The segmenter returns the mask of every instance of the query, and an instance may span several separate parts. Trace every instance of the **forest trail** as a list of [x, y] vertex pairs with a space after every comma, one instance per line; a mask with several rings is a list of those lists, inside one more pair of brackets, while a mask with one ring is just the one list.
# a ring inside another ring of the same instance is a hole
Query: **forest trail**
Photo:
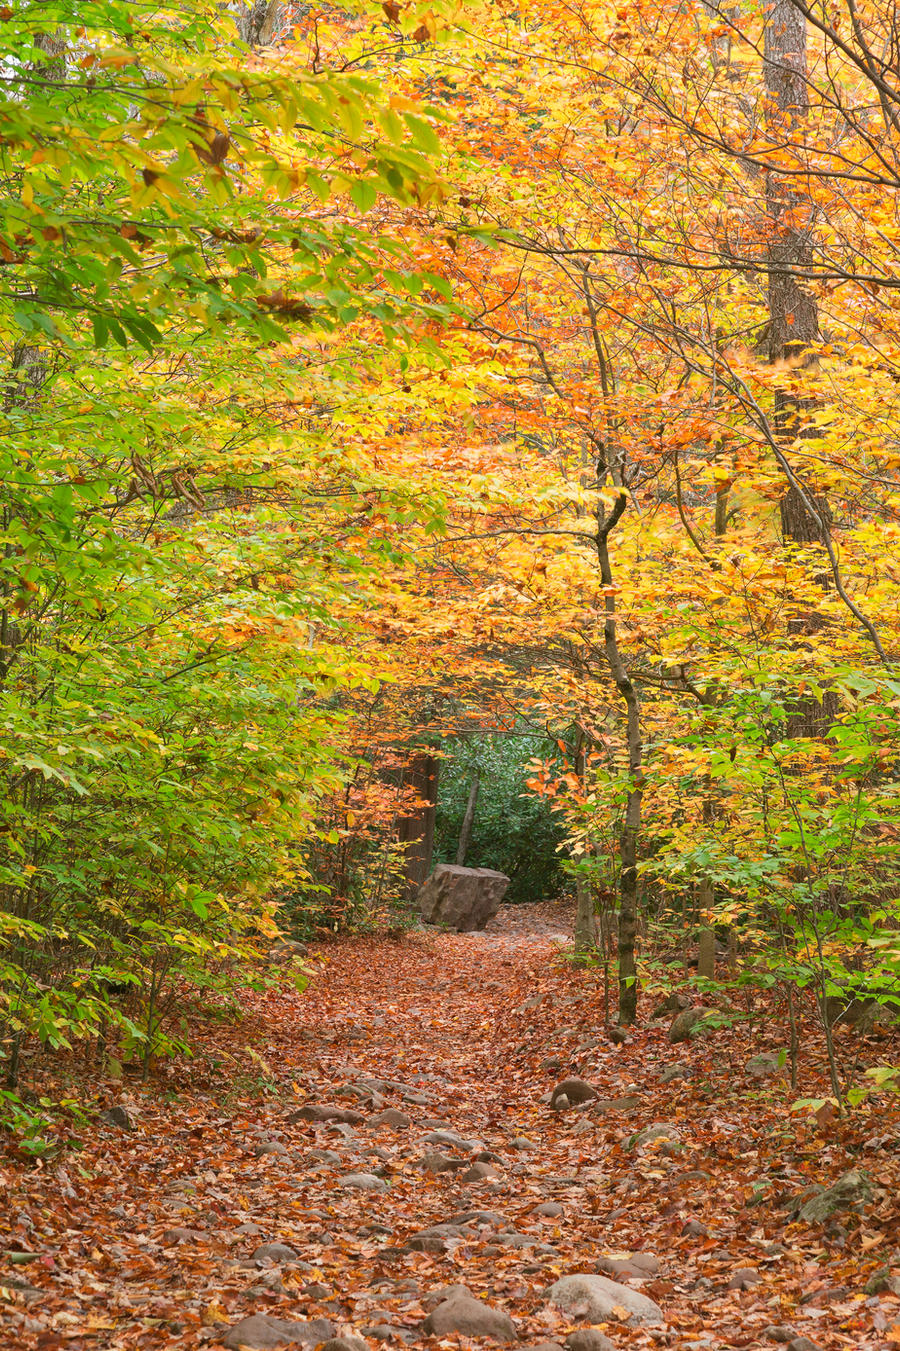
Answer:
[[[668, 1045], [665, 1021], [637, 1029], [621, 1047], [603, 1033], [602, 981], [559, 960], [565, 912], [549, 906], [505, 910], [485, 935], [412, 935], [403, 941], [347, 940], [318, 947], [319, 972], [303, 996], [289, 987], [252, 996], [252, 1011], [238, 1026], [204, 1025], [205, 1041], [193, 1066], [168, 1067], [150, 1087], [109, 1083], [105, 1102], [123, 1105], [135, 1129], [105, 1124], [83, 1135], [83, 1148], [39, 1167], [11, 1163], [0, 1223], [6, 1348], [144, 1348], [288, 1344], [278, 1338], [362, 1337], [370, 1348], [438, 1345], [421, 1327], [442, 1288], [459, 1283], [513, 1322], [522, 1346], [564, 1340], [591, 1320], [552, 1306], [545, 1292], [560, 1276], [605, 1270], [659, 1307], [662, 1320], [631, 1327], [614, 1311], [602, 1319], [592, 1343], [575, 1341], [571, 1351], [601, 1351], [601, 1331], [613, 1347], [768, 1347], [806, 1336], [797, 1348], [884, 1348], [900, 1344], [900, 1298], [889, 1289], [867, 1295], [865, 1281], [888, 1261], [897, 1242], [896, 1159], [871, 1119], [825, 1138], [787, 1116], [790, 1089], [776, 1075], [758, 1083], [743, 1071], [749, 1055], [771, 1047], [734, 1030], [697, 1044]], [[863, 1215], [842, 1214], [830, 1229], [793, 1220], [789, 1199], [861, 1165], [871, 1172], [876, 1190]], [[593, 1083], [600, 1098], [570, 1112], [551, 1112], [545, 1095], [573, 1072]], [[465, 1212], [484, 1212], [434, 1236], [420, 1233]], [[642, 1148], [632, 1137], [658, 1122], [667, 1128]], [[314, 1120], [324, 1107], [351, 1113], [345, 1120]], [[305, 1334], [296, 1324], [329, 1319]]]

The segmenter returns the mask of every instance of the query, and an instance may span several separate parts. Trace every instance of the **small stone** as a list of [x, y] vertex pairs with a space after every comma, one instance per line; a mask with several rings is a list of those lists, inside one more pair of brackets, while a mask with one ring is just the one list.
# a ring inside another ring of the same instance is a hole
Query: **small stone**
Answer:
[[287, 1119], [291, 1125], [303, 1121], [316, 1123], [321, 1122], [332, 1122], [353, 1125], [362, 1123], [365, 1119], [362, 1113], [326, 1104], [306, 1104], [305, 1106], [291, 1113]]
[[663, 1321], [662, 1310], [648, 1297], [637, 1291], [600, 1275], [585, 1273], [578, 1273], [560, 1278], [545, 1292], [548, 1301], [573, 1317], [585, 1318], [594, 1324], [616, 1316], [615, 1310], [622, 1309], [627, 1313], [631, 1324], [658, 1323]]
[[256, 1249], [252, 1255], [252, 1261], [259, 1261], [269, 1260], [275, 1262], [290, 1262], [298, 1259], [299, 1255], [295, 1250], [288, 1245], [277, 1242], [270, 1242], [262, 1245]]
[[[576, 1078], [568, 1078], [557, 1084], [552, 1091], [550, 1098], [550, 1107], [554, 1110], [561, 1110], [590, 1101], [598, 1097], [596, 1089], [584, 1080]], [[566, 1107], [561, 1106], [562, 1098], [566, 1098]]]
[[796, 1335], [795, 1329], [786, 1325], [768, 1325], [760, 1335], [765, 1338], [777, 1343], [787, 1343], [795, 1339]]
[[787, 1351], [820, 1351], [819, 1346], [810, 1339], [805, 1336], [800, 1336], [795, 1338], [787, 1344]]
[[442, 1337], [455, 1333], [468, 1337], [490, 1337], [505, 1342], [514, 1342], [518, 1340], [518, 1332], [511, 1318], [503, 1311], [495, 1309], [474, 1297], [467, 1291], [458, 1290], [434, 1309], [423, 1322], [423, 1329], [427, 1334]]
[[549, 1201], [540, 1204], [535, 1208], [533, 1213], [542, 1217], [555, 1218], [562, 1216], [564, 1213], [564, 1207], [558, 1203]]
[[467, 1210], [452, 1215], [447, 1223], [454, 1225], [468, 1225], [489, 1226], [499, 1228], [508, 1222], [503, 1217], [495, 1212], [484, 1210]]
[[510, 1142], [510, 1147], [516, 1150], [521, 1151], [533, 1150], [539, 1147], [537, 1143], [524, 1136], [516, 1136]]
[[597, 1099], [591, 1109], [592, 1113], [599, 1115], [605, 1115], [633, 1111], [640, 1106], [640, 1098], [633, 1095], [624, 1097], [608, 1099]]
[[430, 1152], [423, 1156], [420, 1165], [424, 1170], [435, 1174], [450, 1171], [454, 1171], [469, 1167], [469, 1161], [465, 1159], [456, 1159], [450, 1158], [438, 1152]]
[[106, 1123], [123, 1130], [132, 1131], [136, 1129], [136, 1122], [129, 1110], [124, 1104], [117, 1104], [112, 1107], [101, 1112], [100, 1116]]
[[746, 1062], [745, 1072], [752, 1077], [760, 1079], [786, 1072], [787, 1068], [786, 1056], [784, 1052], [767, 1052], [753, 1057]]
[[415, 1336], [407, 1329], [396, 1328], [386, 1324], [378, 1324], [362, 1328], [363, 1335], [378, 1342], [385, 1342], [394, 1340], [407, 1341], [414, 1340]]
[[183, 1242], [194, 1242], [198, 1240], [202, 1240], [207, 1236], [201, 1231], [184, 1227], [175, 1226], [165, 1231], [162, 1236], [162, 1243], [173, 1246]]
[[388, 1183], [382, 1178], [370, 1173], [360, 1172], [344, 1176], [341, 1180], [341, 1185], [346, 1188], [375, 1192], [383, 1192], [388, 1190]]
[[433, 1131], [425, 1137], [425, 1143], [451, 1148], [463, 1153], [469, 1153], [474, 1152], [481, 1148], [480, 1142], [465, 1139], [453, 1131], [442, 1129]]
[[283, 1143], [275, 1141], [262, 1141], [255, 1146], [254, 1153], [256, 1157], [269, 1156], [289, 1156], [289, 1151]]
[[649, 1016], [651, 1021], [675, 1015], [689, 1007], [689, 1000], [686, 995], [673, 991], [663, 1000], [655, 1006]]
[[522, 1349], [522, 1351], [563, 1351], [561, 1344], [550, 1341], [544, 1341], [538, 1343], [532, 1344]]
[[27, 1302], [42, 1296], [45, 1292], [23, 1278], [0, 1272], [0, 1288], [14, 1291], [21, 1296]]
[[805, 1201], [799, 1212], [800, 1219], [807, 1223], [825, 1223], [834, 1214], [841, 1211], [860, 1208], [871, 1196], [871, 1182], [867, 1174], [861, 1170], [851, 1170], [843, 1175], [830, 1187], [818, 1192]]
[[369, 1351], [366, 1342], [361, 1338], [350, 1335], [350, 1336], [337, 1337], [326, 1340], [321, 1346], [320, 1351]]
[[373, 1126], [386, 1125], [394, 1129], [401, 1129], [408, 1128], [411, 1124], [411, 1118], [397, 1108], [389, 1108], [368, 1119], [368, 1125]]
[[707, 1226], [695, 1218], [692, 1217], [683, 1224], [681, 1232], [683, 1236], [704, 1237], [708, 1237], [710, 1232]]
[[866, 1282], [864, 1288], [864, 1292], [869, 1295], [876, 1295], [886, 1292], [900, 1296], [900, 1273], [894, 1273], [890, 1267], [886, 1266], [872, 1274]]
[[616, 1351], [614, 1343], [596, 1328], [584, 1328], [571, 1333], [566, 1337], [565, 1344], [569, 1351]]
[[619, 1279], [647, 1279], [658, 1273], [660, 1264], [658, 1259], [650, 1254], [636, 1253], [625, 1259], [621, 1259], [602, 1257], [597, 1261], [597, 1268], [601, 1272]]
[[267, 1315], [255, 1314], [241, 1320], [227, 1331], [222, 1338], [222, 1345], [232, 1351], [239, 1351], [242, 1347], [250, 1351], [271, 1351], [279, 1347], [300, 1344], [313, 1346], [333, 1336], [335, 1331], [333, 1324], [327, 1319], [318, 1319], [307, 1322], [285, 1320]]
[[702, 1007], [683, 1009], [674, 1019], [669, 1029], [668, 1039], [671, 1044], [686, 1041], [705, 1032], [713, 1031], [712, 1027], [703, 1028], [702, 1024], [708, 1019], [714, 1015], [716, 1011]]
[[628, 1141], [628, 1148], [633, 1149], [642, 1149], [648, 1145], [661, 1140], [679, 1142], [680, 1136], [678, 1128], [670, 1123], [654, 1123], [645, 1127]]
[[748, 1288], [761, 1282], [762, 1278], [759, 1272], [755, 1269], [747, 1267], [748, 1268], [738, 1268], [732, 1275], [726, 1287], [730, 1290], [736, 1290], [740, 1291]]
[[461, 1174], [461, 1181], [468, 1183], [501, 1176], [500, 1171], [490, 1163], [482, 1162], [476, 1162]]
[[679, 1079], [687, 1079], [691, 1077], [692, 1072], [689, 1066], [678, 1063], [665, 1067], [661, 1072], [658, 1079], [662, 1083], [667, 1083]]

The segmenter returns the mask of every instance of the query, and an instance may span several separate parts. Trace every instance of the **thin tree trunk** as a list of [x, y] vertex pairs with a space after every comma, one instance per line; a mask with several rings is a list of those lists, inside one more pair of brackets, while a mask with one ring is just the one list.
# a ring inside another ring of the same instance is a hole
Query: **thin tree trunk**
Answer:
[[456, 864], [464, 867], [466, 854], [469, 847], [480, 785], [480, 772], [476, 769], [471, 785], [461, 827], [456, 857]]
[[639, 699], [618, 643], [613, 578], [608, 545], [610, 533], [625, 511], [628, 498], [621, 490], [608, 516], [603, 507], [595, 540], [605, 598], [604, 652], [616, 687], [626, 706], [626, 740], [630, 783], [619, 841], [620, 853], [618, 947], [619, 1023], [630, 1026], [637, 1016], [638, 988], [635, 950], [637, 929], [637, 849], [643, 793], [643, 750], [641, 732]]

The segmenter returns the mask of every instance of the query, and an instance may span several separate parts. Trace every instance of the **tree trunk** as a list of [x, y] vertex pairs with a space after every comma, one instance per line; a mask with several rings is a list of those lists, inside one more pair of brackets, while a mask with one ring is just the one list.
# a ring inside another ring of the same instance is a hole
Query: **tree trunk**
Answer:
[[[815, 346], [820, 340], [819, 317], [816, 299], [797, 276], [812, 269], [812, 202], [791, 188], [788, 177], [769, 172], [766, 185], [767, 206], [771, 224], [768, 257], [769, 358], [772, 363], [785, 362], [809, 368], [816, 364]], [[778, 143], [801, 126], [808, 112], [806, 19], [789, 0], [778, 0], [769, 13], [764, 36], [764, 84], [769, 103], [769, 124], [772, 142]], [[780, 503], [782, 538], [799, 544], [824, 543], [832, 517], [826, 500], [811, 484], [804, 486], [815, 512], [811, 512], [797, 487], [790, 485]], [[804, 413], [815, 405], [815, 400], [780, 391], [775, 396], [775, 429], [780, 438], [788, 440], [813, 434], [816, 429], [804, 427]]]
[[459, 866], [464, 866], [466, 854], [469, 846], [480, 785], [480, 772], [476, 769], [471, 785], [461, 827], [455, 863]]
[[398, 839], [406, 845], [406, 872], [408, 897], [413, 898], [429, 874], [432, 862], [439, 762], [431, 752], [414, 752], [403, 775], [403, 786], [412, 789], [424, 805], [400, 817], [398, 824]]
[[618, 644], [612, 571], [608, 546], [609, 535], [627, 507], [627, 494], [621, 490], [608, 516], [601, 516], [596, 537], [596, 546], [605, 597], [604, 653], [616, 687], [626, 706], [626, 739], [630, 784], [619, 842], [620, 859], [618, 945], [619, 1020], [621, 1025], [631, 1025], [637, 1016], [638, 988], [635, 950], [637, 929], [637, 849], [643, 793], [643, 751], [640, 722], [640, 702]]

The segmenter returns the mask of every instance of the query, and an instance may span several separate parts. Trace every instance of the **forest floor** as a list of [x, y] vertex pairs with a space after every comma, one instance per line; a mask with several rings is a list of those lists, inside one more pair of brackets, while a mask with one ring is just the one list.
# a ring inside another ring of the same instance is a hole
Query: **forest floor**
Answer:
[[[151, 1082], [95, 1079], [72, 1067], [67, 1089], [100, 1107], [123, 1106], [131, 1130], [106, 1121], [76, 1132], [82, 1146], [34, 1163], [6, 1153], [0, 1202], [0, 1321], [3, 1350], [274, 1346], [283, 1338], [362, 1337], [369, 1346], [459, 1346], [456, 1333], [428, 1337], [422, 1325], [445, 1287], [459, 1284], [512, 1319], [523, 1347], [564, 1339], [590, 1319], [553, 1306], [546, 1291], [559, 1277], [605, 1269], [659, 1306], [658, 1320], [631, 1327], [620, 1302], [597, 1326], [614, 1347], [771, 1347], [878, 1348], [900, 1347], [900, 1297], [878, 1273], [893, 1265], [893, 1286], [900, 1288], [900, 1120], [884, 1103], [831, 1122], [789, 1112], [794, 1095], [780, 1072], [756, 1080], [745, 1069], [750, 1056], [783, 1046], [783, 1029], [771, 1019], [757, 1018], [752, 1041], [744, 1025], [673, 1047], [664, 1021], [641, 1024], [618, 1046], [604, 1034], [601, 976], [576, 970], [559, 957], [567, 933], [566, 910], [549, 905], [505, 910], [484, 935], [412, 934], [401, 940], [345, 939], [314, 948], [317, 973], [303, 995], [288, 984], [241, 997], [247, 1013], [240, 1023], [206, 1021], [192, 1029], [196, 1059], [156, 1070]], [[872, 1182], [869, 1201], [823, 1225], [798, 1220], [794, 1203], [812, 1183], [831, 1184], [850, 1169], [864, 1169]], [[551, 1112], [547, 1091], [573, 1072], [595, 1084], [601, 1098], [569, 1111]], [[811, 1031], [799, 1091], [811, 1096], [823, 1084], [820, 1041]], [[293, 1118], [302, 1107], [338, 1106], [360, 1119], [321, 1121]], [[415, 1236], [462, 1213], [481, 1213], [435, 1235]], [[657, 1122], [667, 1128], [642, 1148], [634, 1134]], [[331, 1322], [306, 1331], [287, 1325], [319, 1319]], [[865, 1050], [869, 1059], [884, 1058], [884, 1044]]]

